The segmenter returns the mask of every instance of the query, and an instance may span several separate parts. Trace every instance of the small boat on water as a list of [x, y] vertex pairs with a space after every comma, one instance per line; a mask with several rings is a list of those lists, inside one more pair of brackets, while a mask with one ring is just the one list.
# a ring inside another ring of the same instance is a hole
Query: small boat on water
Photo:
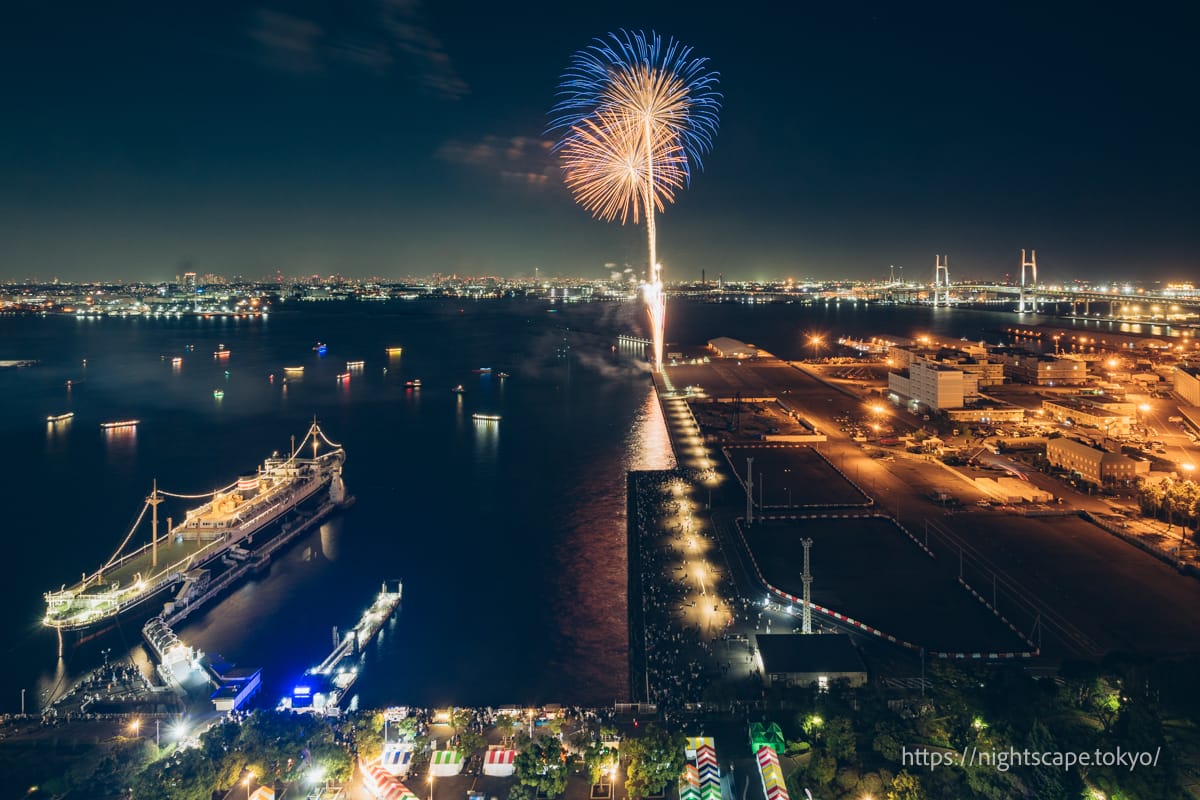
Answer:
[[313, 350], [323, 357], [327, 352], [327, 344], [319, 342], [313, 347]]
[[351, 376], [351, 372], [345, 372], [337, 375], [337, 381], [340, 383], [349, 380]]
[[499, 378], [504, 379], [510, 377], [511, 377], [509, 373], [503, 372], [499, 372], [498, 375]]
[[171, 362], [173, 366], [180, 366], [183, 361], [182, 357], [175, 356], [177, 357], [173, 357]]
[[501, 415], [493, 414], [473, 413], [472, 417], [475, 421], [486, 422], [498, 422], [502, 419]]
[[365, 362], [361, 360], [356, 361], [347, 361], [346, 366], [347, 370], [363, 369]]
[[132, 420], [125, 420], [101, 423], [100, 427], [104, 430], [111, 430], [136, 427], [139, 423], [139, 420], [134, 419]]
[[47, 416], [47, 422], [52, 423], [62, 422], [73, 418], [75, 412], [69, 412], [61, 414]]
[[421, 379], [414, 379], [405, 381], [405, 388], [419, 389], [421, 386]]
[[303, 374], [304, 370], [304, 366], [284, 366], [284, 372], [290, 375], [294, 375]]
[[224, 393], [222, 389], [217, 389], [213, 391], [213, 397], [216, 399], [221, 399], [224, 397]]
[[493, 371], [491, 367], [482, 367], [477, 369], [471, 370], [475, 373], [480, 374], [489, 374]]
[[457, 394], [461, 394], [465, 392], [465, 390], [462, 384], [459, 384], [452, 389], [453, 392]]
[[403, 347], [389, 347], [385, 349], [388, 356], [398, 356], [402, 354]]
[[231, 351], [226, 349], [220, 349], [214, 352], [214, 358], [221, 359], [230, 357]]

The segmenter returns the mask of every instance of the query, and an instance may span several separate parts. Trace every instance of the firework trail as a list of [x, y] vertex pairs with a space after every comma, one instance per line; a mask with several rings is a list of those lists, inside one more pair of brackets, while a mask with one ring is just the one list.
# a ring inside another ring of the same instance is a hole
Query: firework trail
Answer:
[[670, 38], [665, 44], [659, 34], [620, 31], [574, 54], [562, 81], [550, 129], [564, 132], [557, 146], [566, 182], [579, 204], [604, 221], [632, 219], [637, 224], [640, 210], [645, 215], [649, 255], [648, 279], [641, 288], [651, 322], [655, 369], [661, 368], [665, 318], [665, 301], [656, 249], [655, 215], [690, 183], [692, 164], [701, 167], [701, 155], [709, 150], [718, 126], [720, 95], [716, 90], [718, 75], [706, 68], [707, 59], [691, 57], [691, 49]]

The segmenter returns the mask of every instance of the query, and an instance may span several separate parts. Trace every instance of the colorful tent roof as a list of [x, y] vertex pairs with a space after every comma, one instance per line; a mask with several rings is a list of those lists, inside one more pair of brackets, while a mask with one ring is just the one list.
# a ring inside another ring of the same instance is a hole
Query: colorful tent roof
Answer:
[[463, 762], [463, 757], [460, 752], [452, 750], [442, 750], [432, 752], [431, 761], [432, 764], [457, 764]]
[[515, 762], [516, 751], [511, 749], [501, 749], [490, 749], [486, 752], [485, 759], [485, 764], [511, 764]]
[[398, 781], [385, 769], [377, 762], [360, 762], [360, 769], [363, 775], [363, 782], [365, 786], [382, 800], [418, 800], [416, 796], [403, 784]]
[[685, 741], [685, 749], [689, 755], [694, 752], [699, 748], [705, 746], [714, 747], [714, 739], [711, 737], [687, 737]]
[[756, 758], [763, 784], [766, 800], [790, 800], [776, 750], [768, 746], [762, 746], [756, 753]]

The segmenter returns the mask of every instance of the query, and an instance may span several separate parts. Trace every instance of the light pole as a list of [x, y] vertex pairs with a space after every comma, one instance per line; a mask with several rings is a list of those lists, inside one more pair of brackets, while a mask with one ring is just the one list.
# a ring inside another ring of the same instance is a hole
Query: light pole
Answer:
[[434, 780], [434, 776], [431, 772], [428, 778], [429, 788], [429, 800], [433, 800]]
[[245, 783], [247, 794], [247, 800], [249, 800], [250, 796], [250, 787], [252, 782], [255, 777], [254, 772], [248, 773], [244, 783]]
[[813, 335], [809, 337], [809, 342], [813, 349], [813, 360], [816, 361], [818, 350], [823, 341], [822, 337], [817, 335]]

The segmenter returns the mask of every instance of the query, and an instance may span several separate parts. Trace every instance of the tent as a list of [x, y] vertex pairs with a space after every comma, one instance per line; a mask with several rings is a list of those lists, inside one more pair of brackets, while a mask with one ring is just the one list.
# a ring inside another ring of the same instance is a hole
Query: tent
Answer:
[[386, 742], [380, 761], [384, 769], [394, 776], [405, 776], [410, 769], [413, 755], [412, 743]]
[[274, 788], [270, 786], [259, 786], [250, 796], [250, 800], [275, 800], [275, 795]]
[[487, 751], [484, 758], [483, 771], [484, 775], [500, 777], [508, 777], [514, 774], [516, 750], [494, 747]]
[[706, 745], [710, 747], [715, 746], [713, 737], [686, 737], [685, 742], [685, 754], [687, 759], [695, 759], [697, 749]]
[[419, 800], [404, 784], [398, 781], [381, 765], [377, 762], [366, 763], [360, 761], [359, 765], [364, 787], [375, 797], [381, 800]]
[[429, 769], [430, 776], [439, 777], [446, 777], [459, 774], [463, 767], [463, 755], [457, 751], [451, 750], [441, 750], [432, 752]]
[[768, 746], [763, 746], [756, 752], [756, 759], [761, 775], [766, 800], [789, 800], [789, 796], [776, 750]]

